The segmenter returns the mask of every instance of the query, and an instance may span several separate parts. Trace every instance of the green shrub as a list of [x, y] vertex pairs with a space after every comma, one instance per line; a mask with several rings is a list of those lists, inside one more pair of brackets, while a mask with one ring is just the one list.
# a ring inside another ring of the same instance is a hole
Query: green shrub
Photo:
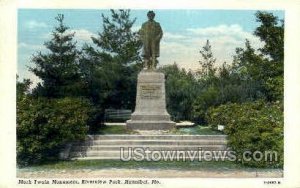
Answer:
[[27, 97], [25, 97], [17, 102], [17, 162], [20, 166], [39, 163], [49, 160], [53, 160], [57, 159], [62, 146], [67, 143], [72, 141], [84, 139], [88, 130], [86, 122], [88, 118], [88, 114], [91, 108], [89, 101], [83, 99], [75, 98], [51, 99], [43, 99], [45, 98], [34, 99]]
[[192, 106], [192, 112], [193, 120], [197, 122], [198, 123], [206, 123], [205, 120], [205, 115], [209, 107], [214, 106], [220, 103], [220, 101], [218, 101], [218, 98], [220, 94], [218, 88], [214, 87], [209, 87], [208, 89], [199, 94], [197, 98], [196, 97]]
[[273, 103], [268, 103], [261, 101], [257, 101], [255, 102], [249, 102], [241, 104], [233, 104], [231, 103], [214, 108], [210, 108], [207, 114], [206, 119], [211, 126], [216, 129], [218, 124], [226, 125], [224, 131], [228, 136], [228, 143], [232, 150], [236, 152], [238, 158], [242, 159], [243, 152], [248, 151], [252, 152], [259, 151], [264, 153], [266, 151], [276, 151], [278, 155], [278, 162], [262, 161], [253, 161], [253, 155], [249, 155], [252, 159], [251, 161], [240, 160], [246, 165], [257, 167], [283, 167], [283, 104], [279, 102]]
[[219, 107], [210, 107], [207, 112], [205, 118], [205, 119], [211, 127], [215, 130], [217, 130], [217, 125], [228, 125], [231, 121], [232, 119], [239, 110], [240, 109], [240, 105], [235, 103], [228, 103], [228, 104], [217, 106]]
[[192, 120], [192, 114], [191, 114], [193, 102], [198, 93], [199, 88], [197, 81], [191, 72], [188, 72], [184, 69], [180, 69], [176, 63], [172, 65], [167, 65], [159, 69], [165, 74], [166, 80], [165, 84], [166, 90], [166, 97], [167, 109], [170, 114], [173, 121], [188, 120]]

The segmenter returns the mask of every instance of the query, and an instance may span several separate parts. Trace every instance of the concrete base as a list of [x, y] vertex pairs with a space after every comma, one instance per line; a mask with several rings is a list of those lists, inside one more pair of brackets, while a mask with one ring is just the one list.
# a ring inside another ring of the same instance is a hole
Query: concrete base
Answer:
[[167, 130], [171, 129], [175, 127], [176, 123], [170, 120], [170, 116], [166, 110], [165, 87], [165, 78], [163, 73], [154, 71], [143, 71], [139, 73], [138, 78], [137, 87], [136, 104], [134, 113], [131, 115], [131, 119], [126, 122], [126, 126], [130, 129], [149, 130]]

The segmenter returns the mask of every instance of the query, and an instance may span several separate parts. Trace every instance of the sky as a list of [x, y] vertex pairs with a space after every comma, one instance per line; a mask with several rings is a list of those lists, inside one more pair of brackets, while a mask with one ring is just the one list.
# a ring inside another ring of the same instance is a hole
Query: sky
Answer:
[[[200, 68], [199, 61], [202, 58], [199, 52], [208, 39], [212, 46], [212, 51], [217, 61], [217, 65], [224, 62], [231, 63], [237, 47], [243, 47], [246, 39], [250, 41], [252, 46], [256, 49], [260, 48], [263, 44], [257, 37], [253, 35], [254, 29], [260, 25], [256, 21], [255, 14], [257, 10], [173, 10], [153, 10], [156, 13], [155, 20], [160, 23], [164, 33], [160, 45], [160, 50], [159, 65], [173, 64], [175, 61], [179, 66], [188, 70], [196, 70]], [[59, 14], [64, 14], [65, 20], [65, 24], [70, 27], [70, 31], [75, 32], [75, 38], [79, 50], [84, 43], [92, 44], [91, 36], [97, 36], [97, 33], [102, 31], [102, 19], [101, 14], [110, 15], [110, 11], [103, 9], [96, 10], [74, 9], [19, 9], [18, 12], [18, 74], [20, 79], [27, 78], [31, 79], [33, 82], [32, 88], [40, 81], [34, 74], [28, 71], [28, 67], [35, 66], [30, 60], [34, 54], [40, 51], [47, 53], [44, 42], [51, 40], [51, 33], [57, 24], [55, 17]], [[148, 10], [131, 10], [131, 18], [137, 18], [132, 30], [136, 31], [140, 28], [143, 22], [147, 21], [147, 15]], [[272, 11], [268, 10], [280, 19], [284, 19], [284, 11]]]

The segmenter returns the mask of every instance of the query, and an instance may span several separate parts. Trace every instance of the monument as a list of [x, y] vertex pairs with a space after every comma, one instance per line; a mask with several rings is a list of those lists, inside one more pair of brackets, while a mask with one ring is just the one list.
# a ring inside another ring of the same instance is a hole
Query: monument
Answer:
[[126, 122], [126, 126], [130, 129], [151, 130], [166, 130], [171, 129], [175, 126], [175, 122], [170, 120], [170, 116], [166, 110], [165, 87], [165, 78], [164, 74], [156, 70], [156, 66], [158, 63], [157, 57], [159, 57], [159, 44], [163, 34], [160, 24], [154, 20], [155, 14], [152, 10], [147, 13], [148, 21], [143, 24], [139, 32], [140, 37], [143, 44], [143, 50], [142, 54], [144, 62], [144, 69], [140, 72], [138, 76], [137, 87], [136, 104], [134, 113], [131, 114], [131, 119]]

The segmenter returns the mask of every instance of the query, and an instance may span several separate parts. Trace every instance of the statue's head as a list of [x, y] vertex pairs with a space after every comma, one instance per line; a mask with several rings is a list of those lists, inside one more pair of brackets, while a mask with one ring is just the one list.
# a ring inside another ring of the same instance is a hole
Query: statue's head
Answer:
[[155, 15], [154, 11], [148, 11], [147, 15], [148, 19], [152, 21], [153, 20], [154, 20]]

